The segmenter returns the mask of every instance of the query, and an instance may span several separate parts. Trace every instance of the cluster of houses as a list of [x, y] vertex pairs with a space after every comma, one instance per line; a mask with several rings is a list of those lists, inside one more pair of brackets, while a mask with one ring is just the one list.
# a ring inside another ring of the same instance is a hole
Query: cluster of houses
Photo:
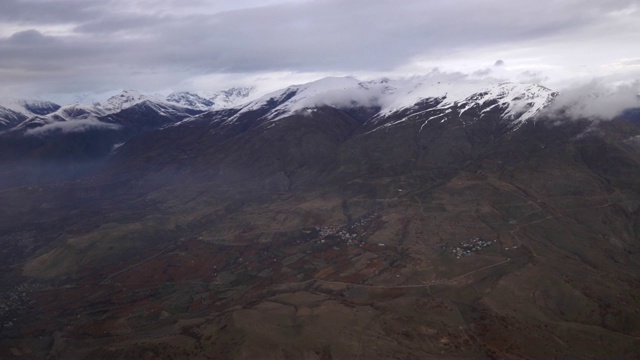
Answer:
[[482, 250], [484, 248], [496, 243], [497, 240], [486, 240], [479, 237], [472, 237], [465, 241], [460, 243], [452, 249], [452, 254], [458, 258], [468, 256], [475, 252]]
[[361, 242], [358, 241], [359, 237], [358, 234], [349, 232], [347, 229], [340, 228], [333, 226], [327, 226], [325, 227], [315, 227], [315, 230], [318, 231], [318, 237], [316, 241], [319, 244], [323, 244], [327, 241], [331, 239], [337, 239], [345, 243], [349, 246], [354, 245], [361, 245]]
[[0, 295], [0, 330], [11, 328], [14, 324], [10, 316], [12, 316], [13, 312], [23, 309], [30, 303], [29, 292], [34, 291], [37, 287], [26, 284], [22, 284]]
[[366, 235], [367, 230], [373, 223], [377, 219], [381, 217], [378, 213], [372, 212], [360, 218], [356, 221], [346, 227], [332, 226], [315, 226], [313, 232], [316, 233], [315, 242], [319, 244], [324, 244], [331, 240], [337, 240], [348, 246], [362, 246], [364, 242], [363, 236]]

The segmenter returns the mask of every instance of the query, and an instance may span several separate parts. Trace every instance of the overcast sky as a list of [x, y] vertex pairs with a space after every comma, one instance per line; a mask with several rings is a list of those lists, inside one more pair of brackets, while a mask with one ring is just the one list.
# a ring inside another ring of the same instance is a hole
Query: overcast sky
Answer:
[[504, 77], [520, 81], [533, 81], [554, 88], [595, 78], [610, 82], [640, 80], [640, 1], [620, 0], [312, 0], [0, 0], [0, 96], [60, 96], [85, 93], [101, 94], [126, 89], [154, 92], [174, 90], [214, 90], [234, 85], [255, 83], [264, 88], [272, 88], [309, 81], [328, 75], [354, 75], [365, 79], [380, 76], [402, 76], [427, 73], [435, 68], [480, 76]]

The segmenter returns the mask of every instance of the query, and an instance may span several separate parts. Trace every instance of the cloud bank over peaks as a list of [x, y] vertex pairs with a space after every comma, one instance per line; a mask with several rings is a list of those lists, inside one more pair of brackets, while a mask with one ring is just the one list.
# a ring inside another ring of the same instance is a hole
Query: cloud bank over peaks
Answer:
[[508, 107], [507, 114], [512, 114], [521, 120], [531, 118], [540, 114], [555, 118], [562, 117], [607, 120], [614, 118], [629, 108], [640, 107], [638, 96], [640, 82], [610, 85], [612, 84], [601, 79], [559, 89], [550, 89], [534, 81], [519, 81], [508, 78], [456, 72], [442, 72], [437, 69], [426, 75], [392, 78], [386, 77], [363, 81], [351, 76], [343, 77], [329, 77], [299, 85], [294, 85], [268, 94], [250, 103], [243, 111], [255, 109], [275, 100], [279, 105], [272, 113], [271, 118], [276, 119], [305, 109], [323, 106], [330, 106], [340, 108], [359, 106], [380, 108], [380, 115], [386, 115], [402, 109], [411, 107], [423, 99], [434, 98], [440, 99], [440, 107], [446, 107], [457, 103], [464, 107], [476, 102], [496, 100]]
[[583, 118], [601, 120], [610, 120], [620, 115], [626, 110], [640, 107], [640, 80], [619, 84], [610, 84], [600, 79], [595, 79], [588, 82], [571, 86], [561, 90], [559, 95], [545, 112], [546, 116], [556, 116], [561, 115], [569, 117], [573, 119], [581, 119]]
[[[294, 85], [278, 91], [270, 93], [248, 104], [241, 112], [255, 110], [274, 103], [280, 104], [268, 115], [272, 119], [277, 119], [305, 109], [326, 106], [341, 108], [349, 108], [359, 106], [380, 108], [380, 115], [386, 115], [404, 108], [412, 107], [419, 101], [429, 98], [439, 98], [442, 106], [450, 106], [457, 102], [463, 103], [473, 95], [484, 94], [471, 102], [487, 96], [505, 103], [505, 106], [513, 107], [514, 114], [517, 109], [524, 109], [518, 113], [527, 113], [527, 117], [532, 116], [554, 96], [551, 90], [535, 84], [510, 83], [492, 78], [477, 78], [461, 73], [447, 73], [436, 70], [426, 75], [394, 78], [385, 77], [366, 81], [362, 81], [354, 77], [328, 77], [315, 81], [299, 85]], [[519, 104], [524, 101], [528, 104]]]
[[378, 101], [377, 92], [366, 85], [355, 77], [348, 76], [346, 77], [328, 77], [306, 84], [293, 87], [297, 93], [291, 101], [291, 111], [297, 111], [305, 108], [321, 106], [346, 107], [357, 104], [361, 106], [376, 106]]
[[[442, 72], [436, 69], [428, 74], [405, 77], [375, 79], [366, 81], [361, 81], [354, 77], [329, 77], [306, 84], [289, 87], [289, 91], [296, 90], [296, 95], [287, 103], [292, 104], [290, 110], [294, 111], [306, 108], [325, 105], [337, 107], [346, 107], [355, 105], [364, 106], [376, 106], [381, 107], [383, 112], [391, 112], [414, 104], [423, 99], [430, 98], [442, 98], [447, 104], [462, 101], [468, 97], [482, 91], [502, 88], [502, 84], [511, 82], [504, 79], [489, 77], [480, 78], [458, 72]], [[522, 84], [514, 82], [512, 83], [523, 86], [513, 86], [524, 88], [531, 84]]]

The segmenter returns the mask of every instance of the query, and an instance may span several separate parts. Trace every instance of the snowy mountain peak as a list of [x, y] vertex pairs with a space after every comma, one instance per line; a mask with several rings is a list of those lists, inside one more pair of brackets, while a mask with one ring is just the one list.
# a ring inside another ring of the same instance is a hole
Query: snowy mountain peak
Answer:
[[167, 96], [166, 101], [177, 104], [181, 106], [193, 109], [202, 110], [207, 110], [211, 108], [214, 104], [212, 100], [204, 98], [197, 94], [191, 92], [183, 91], [178, 92], [173, 92]]
[[474, 106], [483, 105], [489, 101], [497, 102], [494, 106], [502, 106], [506, 108], [503, 116], [515, 121], [522, 122], [534, 116], [549, 104], [558, 94], [545, 87], [537, 84], [500, 83], [481, 92], [466, 98], [467, 108]]
[[18, 103], [26, 110], [33, 114], [38, 115], [46, 115], [51, 113], [59, 109], [61, 106], [50, 101], [40, 100], [22, 100]]
[[109, 98], [103, 103], [98, 104], [98, 108], [102, 111], [106, 113], [114, 113], [130, 107], [138, 103], [142, 102], [146, 100], [151, 100], [157, 102], [163, 102], [163, 100], [156, 97], [142, 94], [134, 90], [125, 90], [118, 94], [113, 96]]
[[27, 119], [32, 117], [46, 115], [53, 113], [59, 109], [60, 105], [54, 103], [49, 101], [29, 99], [3, 99], [0, 103], [0, 132], [18, 125]]
[[357, 79], [353, 77], [329, 77], [304, 84], [290, 86], [284, 89], [267, 94], [249, 103], [241, 109], [238, 115], [248, 111], [256, 110], [271, 104], [279, 104], [266, 116], [269, 118], [276, 118], [283, 117], [306, 108], [325, 105], [339, 107], [351, 105], [354, 103], [365, 102], [371, 94], [368, 94], [369, 89], [365, 86]]
[[499, 106], [505, 111], [503, 116], [515, 121], [523, 121], [535, 115], [555, 97], [556, 93], [542, 86], [534, 84], [523, 84], [506, 82], [500, 83], [489, 83], [464, 79], [455, 81], [444, 81], [427, 76], [395, 80], [385, 78], [378, 80], [363, 82], [353, 77], [329, 77], [305, 84], [290, 86], [284, 89], [266, 95], [246, 105], [238, 114], [259, 109], [269, 105], [273, 107], [266, 117], [272, 120], [284, 117], [307, 108], [322, 106], [331, 106], [341, 108], [357, 106], [379, 107], [378, 119], [400, 111], [410, 109], [424, 99], [434, 99], [439, 103], [438, 107], [445, 108], [454, 106], [463, 112], [474, 107], [488, 105]]
[[524, 106], [523, 102], [532, 102], [536, 103], [534, 107], [538, 110], [549, 102], [556, 94], [545, 87], [535, 84], [522, 84], [509, 82], [491, 83], [470, 80], [444, 81], [434, 79], [416, 77], [406, 80], [385, 84], [387, 95], [382, 97], [381, 104], [383, 110], [381, 115], [385, 115], [411, 107], [423, 99], [441, 99], [440, 107], [467, 104], [467, 109], [477, 104], [482, 104], [490, 100], [495, 100], [505, 104], [514, 102]]
[[218, 109], [231, 108], [236, 107], [248, 101], [254, 94], [256, 89], [253, 87], [233, 87], [231, 88], [214, 92], [207, 95], [208, 99], [213, 102], [212, 109]]
[[205, 111], [235, 108], [238, 112], [226, 121], [233, 122], [245, 113], [257, 110], [267, 114], [261, 117], [269, 122], [312, 108], [326, 106], [341, 108], [366, 107], [373, 109], [377, 114], [370, 120], [375, 123], [394, 114], [405, 117], [404, 113], [412, 113], [425, 109], [424, 100], [434, 109], [449, 109], [459, 114], [478, 118], [481, 114], [498, 113], [500, 117], [514, 123], [520, 123], [533, 117], [546, 107], [557, 94], [541, 85], [505, 82], [497, 83], [439, 74], [396, 79], [384, 78], [364, 82], [352, 76], [340, 77], [328, 77], [304, 84], [293, 85], [248, 102], [256, 92], [253, 87], [236, 87], [209, 94], [210, 98], [186, 91], [174, 92], [167, 96], [148, 95], [132, 90], [125, 90], [101, 103], [86, 106], [76, 104], [63, 107], [46, 101], [14, 101], [3, 108], [4, 127], [9, 128], [31, 117], [45, 115], [57, 120], [84, 119], [112, 114], [139, 104], [153, 107], [159, 114], [174, 110], [187, 114], [198, 113], [189, 110]]
[[76, 119], [85, 119], [99, 116], [104, 114], [101, 108], [89, 105], [75, 104], [67, 105], [62, 107], [55, 112], [50, 115], [59, 119], [69, 120]]
[[10, 128], [22, 122], [28, 118], [27, 116], [23, 114], [4, 107], [0, 105], [0, 131]]
[[60, 105], [54, 103], [49, 101], [36, 99], [4, 99], [0, 102], [0, 106], [4, 108], [27, 116], [46, 115], [54, 112], [60, 108]]
[[256, 89], [252, 87], [234, 87], [227, 89], [213, 92], [202, 96], [193, 92], [181, 91], [173, 92], [166, 97], [166, 101], [172, 103], [185, 107], [198, 110], [216, 110], [236, 107], [244, 103], [252, 96]]

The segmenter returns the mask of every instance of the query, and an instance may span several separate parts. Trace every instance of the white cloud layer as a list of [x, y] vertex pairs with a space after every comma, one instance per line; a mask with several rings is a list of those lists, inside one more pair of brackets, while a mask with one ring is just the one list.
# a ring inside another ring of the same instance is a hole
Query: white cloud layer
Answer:
[[554, 101], [548, 111], [550, 114], [557, 113], [562, 113], [574, 119], [586, 118], [599, 119], [611, 119], [620, 115], [625, 109], [640, 107], [640, 81], [635, 81], [631, 83], [620, 84], [614, 86], [606, 83], [599, 79], [595, 79], [589, 82], [564, 89]]
[[100, 93], [129, 88], [151, 92], [191, 85], [193, 90], [222, 88], [218, 80], [257, 81], [273, 89], [285, 79], [301, 83], [324, 76], [352, 74], [359, 77], [425, 74], [434, 68], [480, 75], [499, 60], [504, 62], [500, 69], [552, 87], [559, 87], [570, 81], [595, 77], [612, 81], [640, 79], [640, 48], [636, 45], [640, 27], [640, 8], [636, 0], [541, 0], [537, 1], [471, 0], [441, 1], [405, 0], [401, 2], [385, 0], [219, 0], [2, 0], [0, 6], [0, 96]]

